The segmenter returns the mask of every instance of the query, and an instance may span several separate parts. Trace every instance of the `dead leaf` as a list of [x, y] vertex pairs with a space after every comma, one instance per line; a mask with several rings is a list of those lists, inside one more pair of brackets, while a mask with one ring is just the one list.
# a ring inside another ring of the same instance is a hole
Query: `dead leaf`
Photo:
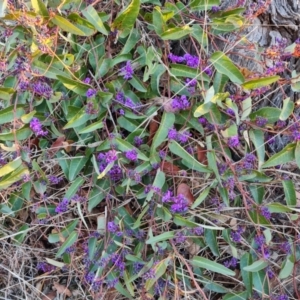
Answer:
[[72, 295], [71, 291], [64, 285], [57, 283], [59, 282], [54, 282], [53, 284], [55, 289], [56, 289], [59, 294], [64, 294], [69, 297], [73, 296]]
[[60, 136], [62, 137], [58, 137], [56, 140], [51, 146], [49, 150], [49, 155], [51, 159], [54, 155], [55, 155], [57, 151], [59, 151], [62, 146], [63, 148], [63, 143], [65, 140], [65, 136]]
[[159, 125], [157, 121], [154, 119], [152, 119], [149, 124], [149, 139], [147, 143], [150, 146], [152, 142], [152, 140], [155, 134], [158, 129]]
[[198, 161], [204, 165], [208, 165], [207, 155], [207, 151], [205, 147], [201, 147], [200, 145], [197, 145], [197, 157]]
[[50, 292], [44, 295], [41, 299], [44, 300], [53, 300], [56, 296], [56, 292], [54, 291], [50, 291]]
[[179, 173], [180, 171], [179, 167], [178, 167], [171, 163], [167, 161], [164, 161], [160, 163], [160, 167], [163, 172], [167, 174], [175, 175]]
[[187, 184], [183, 183], [182, 183], [178, 185], [177, 190], [177, 195], [181, 194], [188, 200], [188, 204], [191, 205], [193, 204], [195, 200], [194, 197], [191, 192], [190, 188]]
[[188, 252], [189, 254], [193, 256], [198, 254], [201, 248], [199, 245], [194, 242], [193, 241], [191, 238], [188, 238], [185, 243], [185, 248]]

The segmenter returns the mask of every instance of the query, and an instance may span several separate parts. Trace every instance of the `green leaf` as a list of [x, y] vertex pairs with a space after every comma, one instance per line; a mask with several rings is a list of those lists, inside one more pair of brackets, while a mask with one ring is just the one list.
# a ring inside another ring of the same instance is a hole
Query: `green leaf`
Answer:
[[66, 250], [66, 249], [70, 247], [77, 241], [78, 237], [78, 232], [74, 231], [73, 230], [67, 239], [62, 245], [55, 256], [56, 258], [61, 257], [61, 256]]
[[235, 294], [229, 293], [231, 294], [227, 294], [221, 299], [226, 300], [246, 300], [250, 298], [248, 298], [248, 294], [245, 290], [244, 292], [240, 292]]
[[197, 198], [194, 202], [191, 207], [193, 209], [197, 207], [206, 199], [209, 194], [211, 187], [207, 187]]
[[198, 69], [192, 68], [184, 65], [176, 64], [170, 64], [170, 72], [172, 76], [177, 77], [181, 77], [197, 79], [198, 80], [202, 79], [209, 82], [210, 80], [210, 78], [204, 73], [201, 74]]
[[89, 193], [88, 206], [88, 211], [91, 212], [93, 208], [97, 206], [106, 196], [109, 192], [111, 188], [110, 185], [110, 181], [107, 179], [103, 179], [99, 181], [97, 181], [97, 183], [93, 188], [90, 194]]
[[294, 268], [294, 257], [292, 255], [288, 255], [281, 268], [281, 270], [279, 274], [279, 279], [284, 279], [290, 276], [291, 275]]
[[172, 238], [175, 236], [175, 232], [173, 231], [169, 231], [171, 232], [165, 232], [159, 235], [150, 237], [147, 241], [146, 239], [146, 244], [150, 244], [153, 245], [159, 242], [171, 239]]
[[251, 285], [253, 284], [252, 279], [252, 273], [245, 270], [244, 268], [251, 265], [252, 263], [252, 257], [249, 253], [245, 253], [241, 258], [240, 261], [240, 265], [241, 273], [244, 285], [245, 285], [248, 295], [252, 295], [253, 286]]
[[176, 155], [177, 155], [182, 158], [182, 163], [193, 170], [200, 172], [209, 173], [211, 173], [211, 170], [209, 169], [204, 165], [199, 162], [191, 155], [180, 145], [175, 141], [171, 141], [169, 145], [169, 147], [170, 151]]
[[191, 11], [211, 10], [210, 9], [214, 6], [219, 6], [220, 4], [220, 0], [194, 0], [190, 3]]
[[140, 0], [132, 0], [132, 1], [126, 9], [122, 12], [117, 17], [113, 22], [111, 26], [113, 32], [116, 29], [122, 31], [126, 29], [131, 29], [134, 25], [139, 13], [140, 7]]
[[18, 181], [24, 177], [22, 176], [28, 175], [29, 173], [28, 169], [23, 167], [22, 164], [20, 167], [16, 169], [12, 172], [0, 179], [0, 190], [6, 189], [14, 183]]
[[54, 79], [56, 80], [58, 75], [61, 76], [69, 76], [69, 74], [62, 71], [62, 70], [52, 63], [51, 65], [47, 64], [37, 60], [34, 60], [32, 64], [33, 64], [34, 68], [40, 73], [38, 74], [49, 78]]
[[33, 111], [29, 113], [24, 115], [21, 117], [21, 121], [26, 124], [30, 123], [30, 122], [35, 114], [36, 114], [36, 112], [34, 109]]
[[85, 18], [100, 32], [105, 35], [108, 35], [108, 33], [102, 21], [97, 12], [92, 5], [89, 5], [86, 9], [82, 10], [82, 13]]
[[290, 144], [288, 144], [284, 149], [274, 155], [266, 162], [262, 165], [262, 168], [266, 168], [275, 166], [283, 164], [294, 160], [295, 158], [295, 153], [296, 144], [294, 143]]
[[147, 161], [149, 161], [149, 159], [145, 154], [135, 147], [128, 142], [119, 138], [116, 138], [115, 141], [119, 150], [123, 152], [130, 151], [128, 150], [133, 150], [133, 149], [138, 153], [137, 157], [142, 160]]
[[79, 173], [81, 170], [86, 164], [89, 159], [90, 155], [84, 155], [79, 154], [78, 156], [72, 157], [69, 167], [69, 174], [68, 179], [71, 181], [73, 181]]
[[258, 272], [253, 272], [253, 283], [255, 290], [261, 294], [270, 295], [269, 284], [268, 286], [269, 281], [268, 281], [266, 272], [263, 270], [262, 270]]
[[2, 167], [0, 169], [0, 177], [4, 176], [12, 172], [20, 166], [21, 166], [22, 162], [22, 161], [21, 157], [19, 157], [14, 160], [8, 163]]
[[169, 129], [173, 127], [175, 120], [175, 115], [172, 113], [168, 112], [164, 112], [162, 118], [160, 125], [154, 136], [152, 143], [151, 150], [150, 152], [153, 153], [159, 145], [160, 147], [167, 137]]
[[97, 130], [103, 128], [104, 124], [103, 126], [103, 122], [102, 120], [91, 124], [84, 128], [78, 131], [80, 132], [77, 133], [81, 134], [84, 134], [96, 131]]
[[93, 25], [85, 19], [81, 17], [78, 13], [72, 12], [74, 13], [69, 14], [68, 17], [69, 20], [73, 21], [76, 26], [83, 32], [84, 32], [85, 36], [89, 36], [94, 35], [96, 31]]
[[[10, 101], [12, 94], [14, 94], [15, 90], [11, 88], [4, 87], [0, 87], [0, 99], [7, 100], [5, 101]], [[1, 1], [0, 4], [1, 6]]]
[[263, 87], [273, 83], [279, 80], [280, 78], [280, 76], [271, 76], [269, 77], [265, 77], [257, 79], [250, 80], [242, 84], [242, 87], [247, 90], [255, 89]]
[[18, 231], [19, 233], [20, 231], [20, 233], [14, 236], [15, 243], [17, 244], [21, 244], [24, 240], [28, 231], [29, 231], [29, 225], [27, 224], [23, 224], [25, 225], [22, 225]]
[[257, 272], [267, 267], [268, 266], [268, 262], [264, 260], [260, 260], [256, 261], [250, 265], [247, 266], [243, 268], [244, 271], [253, 272]]
[[262, 204], [265, 192], [265, 190], [263, 186], [254, 185], [250, 185], [249, 187], [251, 194], [254, 199], [256, 203], [261, 204]]
[[177, 40], [182, 38], [192, 33], [192, 28], [187, 25], [180, 27], [171, 28], [162, 33], [160, 36], [163, 40]]
[[242, 121], [247, 119], [247, 118], [250, 114], [252, 110], [252, 101], [251, 97], [248, 97], [248, 98], [244, 100], [241, 102], [242, 106], [242, 112], [241, 119]]
[[36, 13], [44, 17], [49, 17], [48, 11], [45, 5], [42, 0], [31, 0], [31, 3], [33, 8], [35, 12]]
[[[165, 183], [165, 173], [158, 169], [153, 183], [153, 186], [161, 189]], [[148, 192], [145, 203], [143, 204], [145, 205], [150, 201], [155, 193], [153, 189], [151, 189], [150, 192]]]
[[81, 30], [66, 19], [60, 16], [56, 15], [51, 19], [52, 23], [53, 23], [58, 26], [64, 31], [69, 32], [76, 35], [82, 36], [86, 36], [86, 34]]
[[268, 124], [274, 123], [278, 120], [281, 113], [281, 110], [277, 108], [273, 107], [264, 107], [250, 114], [250, 118], [253, 122], [255, 120], [257, 116], [259, 116], [267, 119], [268, 120]]
[[208, 36], [206, 32], [204, 31], [203, 30], [200, 25], [197, 24], [192, 26], [192, 33], [191, 33], [194, 38], [198, 41], [199, 45], [201, 45], [201, 47], [207, 47], [208, 43]]
[[210, 249], [215, 256], [220, 256], [220, 254], [217, 241], [217, 232], [212, 230], [206, 229], [205, 228], [204, 237], [205, 235], [205, 240]]
[[5, 141], [13, 141], [17, 140], [19, 141], [27, 139], [31, 134], [32, 132], [28, 125], [26, 125], [21, 128], [15, 131], [16, 132], [2, 133], [0, 135], [0, 140]]
[[249, 136], [255, 147], [257, 155], [259, 162], [259, 170], [260, 168], [264, 162], [265, 158], [265, 149], [264, 136], [264, 132], [261, 130], [257, 130], [251, 129], [249, 132]]
[[279, 203], [272, 203], [267, 205], [268, 208], [271, 213], [280, 213], [291, 212], [292, 210], [286, 206], [283, 205]]
[[294, 102], [290, 101], [290, 98], [286, 98], [288, 99], [283, 100], [283, 107], [280, 114], [279, 119], [283, 121], [287, 120], [292, 113], [294, 109]]
[[239, 70], [233, 63], [223, 52], [218, 51], [212, 54], [210, 59], [212, 63], [219, 73], [223, 74], [229, 77], [229, 79], [233, 82], [240, 84], [244, 82], [245, 80], [243, 75]]
[[64, 197], [68, 199], [72, 198], [77, 192], [78, 190], [83, 184], [85, 180], [84, 178], [80, 177], [79, 177], [74, 180], [74, 181], [68, 189]]
[[59, 242], [62, 237], [65, 238], [67, 238], [70, 234], [76, 227], [79, 221], [79, 219], [76, 219], [68, 224], [65, 229], [58, 233], [49, 234], [48, 239], [49, 243], [55, 243]]
[[294, 152], [296, 162], [298, 166], [299, 169], [300, 167], [300, 141], [298, 141], [295, 147], [295, 154]]
[[204, 257], [194, 256], [192, 260], [190, 260], [190, 263], [194, 266], [202, 268], [206, 270], [212, 271], [226, 276], [235, 276], [235, 272], [231, 270], [220, 264], [205, 258]]
[[295, 187], [294, 186], [293, 181], [289, 180], [283, 180], [282, 182], [284, 190], [285, 198], [286, 202], [288, 206], [296, 206], [297, 202]]
[[85, 108], [82, 108], [74, 117], [70, 119], [68, 123], [63, 127], [64, 131], [66, 129], [79, 127], [80, 126], [84, 124], [89, 120], [91, 119], [91, 115], [87, 114]]
[[0, 110], [0, 124], [11, 122], [16, 118], [18, 118], [22, 117], [25, 113], [24, 108], [23, 110], [23, 105], [18, 105], [17, 104], [16, 109], [13, 105], [6, 108]]
[[[229, 79], [227, 76], [219, 72], [216, 72], [213, 82], [214, 91], [217, 93], [219, 93], [223, 92], [225, 86]], [[244, 102], [243, 100], [242, 104]]]
[[164, 275], [166, 271], [170, 261], [171, 260], [170, 257], [166, 257], [168, 258], [164, 259], [161, 261], [156, 265], [155, 264], [154, 270], [155, 274], [155, 278], [147, 280], [145, 284], [145, 287], [146, 291], [150, 291], [148, 290], [156, 283], [158, 279]]
[[76, 93], [82, 96], [85, 96], [87, 91], [90, 87], [91, 86], [81, 83], [80, 81], [76, 81], [72, 79], [62, 76], [58, 75], [57, 78], [57, 79], [62, 82], [64, 86], [75, 93]]
[[189, 220], [188, 219], [177, 214], [175, 214], [173, 219], [175, 224], [179, 226], [181, 226], [191, 228], [199, 227], [200, 226], [206, 229], [213, 230], [224, 230], [224, 228], [219, 226], [213, 226], [202, 224], [197, 223]]
[[129, 82], [137, 91], [144, 92], [144, 93], [148, 91], [147, 90], [144, 86], [144, 85], [140, 79], [135, 75], [134, 74], [131, 80], [129, 80]]

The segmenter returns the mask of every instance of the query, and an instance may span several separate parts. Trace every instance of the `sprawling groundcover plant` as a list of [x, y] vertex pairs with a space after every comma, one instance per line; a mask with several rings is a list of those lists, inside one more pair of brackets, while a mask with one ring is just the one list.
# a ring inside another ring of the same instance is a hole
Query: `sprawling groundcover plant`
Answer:
[[[278, 39], [268, 48], [262, 49], [247, 39], [247, 29], [252, 20], [267, 10], [271, 1], [259, 1], [247, 6], [245, 1], [232, 1], [232, 5], [225, 8], [220, 0], [165, 1], [153, 0], [70, 1], [42, 0], [21, 1], [5, 0], [0, 3], [1, 48], [0, 65], [0, 120], [1, 260], [1, 299], [54, 299], [57, 293], [68, 299], [299, 299], [298, 283], [299, 241], [299, 204], [300, 128], [297, 98], [287, 96], [284, 87], [289, 87], [293, 96], [300, 91], [300, 75], [293, 68], [293, 63], [300, 55], [300, 38], [290, 44], [285, 39]], [[232, 54], [238, 56], [242, 48], [255, 53], [255, 63], [261, 67], [252, 71], [233, 62]], [[277, 106], [268, 99], [275, 94], [281, 98]]]

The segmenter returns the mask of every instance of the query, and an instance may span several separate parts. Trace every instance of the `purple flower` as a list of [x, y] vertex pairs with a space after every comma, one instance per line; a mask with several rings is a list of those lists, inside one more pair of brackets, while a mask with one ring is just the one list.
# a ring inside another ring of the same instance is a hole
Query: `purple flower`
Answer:
[[258, 247], [262, 247], [264, 245], [265, 241], [265, 237], [262, 235], [258, 235], [256, 236], [255, 236], [254, 240]]
[[173, 213], [177, 213], [181, 214], [187, 212], [188, 208], [188, 202], [186, 198], [182, 195], [181, 194], [174, 198], [173, 199], [173, 204], [171, 206], [171, 212]]
[[186, 78], [185, 80], [187, 87], [195, 87], [197, 84], [197, 80], [196, 79], [192, 79]]
[[177, 130], [173, 127], [174, 128], [170, 128], [168, 132], [168, 139], [173, 140], [175, 140], [177, 136]]
[[117, 165], [114, 165], [111, 170], [108, 171], [109, 176], [112, 181], [116, 181], [116, 182], [122, 179], [123, 177], [122, 169]]
[[188, 131], [183, 131], [185, 132], [179, 133], [177, 135], [176, 140], [181, 143], [185, 143], [189, 140], [188, 139], [191, 135], [192, 134]]
[[97, 114], [98, 112], [98, 110], [94, 108], [94, 104], [92, 102], [88, 102], [86, 105], [85, 111], [87, 115], [88, 114], [90, 115]]
[[90, 98], [96, 95], [97, 91], [94, 89], [89, 88], [86, 93], [86, 97]]
[[184, 58], [179, 56], [173, 55], [175, 54], [170, 53], [168, 56], [168, 57], [172, 63], [180, 63], [184, 61]]
[[257, 116], [255, 121], [257, 126], [262, 127], [264, 127], [267, 123], [268, 121], [269, 120], [260, 116]]
[[271, 213], [267, 207], [261, 207], [260, 210], [261, 215], [263, 216], [268, 220], [270, 220], [271, 216]]
[[166, 156], [166, 152], [162, 150], [160, 150], [159, 153], [160, 158], [164, 159]]
[[109, 280], [105, 283], [107, 283], [107, 288], [113, 288], [119, 283], [119, 279], [117, 277], [111, 280]]
[[152, 268], [150, 269], [145, 273], [142, 275], [143, 279], [144, 279], [146, 280], [155, 278], [155, 270]]
[[215, 13], [219, 11], [220, 11], [221, 8], [218, 6], [212, 6], [211, 9], [212, 12]]
[[43, 262], [39, 262], [36, 267], [38, 271], [49, 272], [50, 272], [56, 269], [56, 267], [52, 265], [50, 265], [47, 263]]
[[286, 125], [286, 121], [278, 120], [276, 124], [277, 124], [278, 129], [281, 129], [285, 127]]
[[171, 202], [173, 199], [173, 193], [169, 190], [165, 193], [164, 194], [162, 198], [162, 202], [164, 203], [167, 202]]
[[107, 225], [107, 230], [112, 233], [116, 233], [119, 229], [119, 227], [112, 221], [110, 222], [108, 222]]
[[133, 274], [135, 274], [135, 275], [139, 273], [144, 266], [144, 264], [140, 262], [134, 262], [133, 265]]
[[89, 84], [90, 84], [91, 80], [91, 78], [87, 77], [83, 80], [84, 83]]
[[67, 198], [63, 198], [62, 202], [59, 203], [55, 209], [55, 212], [59, 214], [66, 212], [68, 210], [68, 206], [69, 200]]
[[239, 227], [237, 231], [231, 231], [230, 236], [233, 241], [233, 242], [237, 243], [241, 242], [242, 237], [241, 234], [241, 230], [239, 230]]
[[52, 175], [50, 175], [49, 177], [48, 175], [48, 180], [49, 180], [51, 184], [59, 184], [63, 179], [62, 177], [60, 178], [56, 176]]
[[272, 279], [275, 275], [275, 274], [269, 265], [265, 270], [269, 279]]
[[181, 110], [185, 110], [189, 108], [190, 106], [190, 104], [186, 96], [184, 95], [180, 96], [182, 97], [176, 97], [173, 99], [171, 104], [173, 109], [177, 111]]
[[43, 78], [40, 78], [39, 80], [33, 83], [32, 84], [31, 86], [34, 93], [38, 95], [47, 98], [45, 99], [49, 99], [52, 95], [53, 92], [52, 89]]
[[138, 158], [138, 154], [136, 150], [134, 149], [127, 151], [125, 153], [126, 158], [130, 160], [131, 161], [136, 161]]
[[203, 235], [204, 231], [204, 228], [200, 226], [198, 227], [196, 227], [192, 229], [192, 233], [198, 236], [199, 236]]
[[108, 164], [117, 160], [118, 159], [117, 152], [114, 150], [110, 150], [106, 153], [105, 158], [105, 159]]
[[121, 71], [121, 75], [123, 75], [123, 78], [126, 80], [131, 79], [133, 76], [134, 72], [132, 68], [131, 62], [129, 61], [127, 61], [125, 66], [119, 71]]
[[36, 136], [44, 136], [48, 134], [48, 131], [44, 130], [42, 130], [42, 125], [38, 118], [34, 117], [30, 122], [30, 129], [34, 132]]
[[226, 110], [226, 112], [227, 114], [234, 117], [235, 115], [235, 113], [233, 109], [229, 108]]
[[198, 56], [195, 56], [187, 53], [187, 54], [184, 55], [184, 58], [186, 62], [186, 65], [189, 66], [193, 68], [197, 68], [199, 65], [199, 63], [200, 61]]
[[213, 73], [213, 69], [212, 68], [207, 66], [207, 67], [204, 68], [204, 72], [210, 77], [211, 77]]
[[287, 241], [280, 244], [280, 250], [284, 252], [285, 253], [290, 253], [291, 249], [291, 246], [289, 242]]
[[231, 148], [237, 147], [239, 144], [239, 140], [238, 136], [232, 136], [234, 137], [230, 137], [228, 140], [228, 146]]
[[134, 139], [134, 144], [136, 147], [140, 147], [143, 143], [143, 139], [138, 136], [135, 136]]
[[175, 243], [180, 244], [185, 242], [186, 241], [186, 237], [183, 232], [177, 232], [175, 235]]

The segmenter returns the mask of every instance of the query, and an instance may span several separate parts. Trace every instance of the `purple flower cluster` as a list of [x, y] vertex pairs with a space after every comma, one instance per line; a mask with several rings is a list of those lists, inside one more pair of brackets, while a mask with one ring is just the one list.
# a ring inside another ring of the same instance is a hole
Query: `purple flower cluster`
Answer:
[[50, 265], [47, 263], [43, 262], [39, 262], [36, 267], [38, 271], [49, 272], [50, 272], [56, 269], [56, 267], [52, 265]]
[[232, 136], [234, 137], [230, 137], [228, 140], [228, 145], [230, 148], [234, 148], [238, 146], [240, 144], [238, 136]]
[[171, 103], [172, 107], [175, 111], [185, 110], [189, 108], [190, 107], [190, 103], [185, 95], [181, 95], [183, 96], [178, 97], [180, 96], [174, 98]]
[[77, 194], [76, 194], [69, 200], [76, 202], [82, 203], [87, 201], [87, 198], [83, 196], [81, 196]]
[[268, 220], [270, 220], [271, 216], [271, 213], [267, 207], [261, 207], [260, 210], [261, 215], [263, 216]]
[[94, 104], [92, 102], [88, 102], [85, 107], [85, 110], [86, 114], [91, 115], [97, 114], [98, 112], [98, 110], [94, 108]]
[[205, 117], [201, 117], [197, 119], [199, 120], [198, 121], [203, 127], [208, 129], [209, 130], [214, 130], [214, 125], [210, 124], [206, 118]]
[[173, 140], [175, 140], [181, 143], [186, 143], [191, 135], [191, 133], [189, 131], [179, 132], [173, 127], [168, 130], [168, 139]]
[[48, 176], [48, 179], [50, 183], [55, 185], [60, 183], [63, 179], [61, 176], [60, 178], [58, 177], [53, 175], [49, 175], [51, 176]]
[[185, 242], [186, 241], [186, 237], [184, 233], [185, 232], [179, 231], [181, 232], [177, 232], [175, 235], [175, 243], [177, 244], [181, 244]]
[[172, 203], [171, 206], [171, 212], [176, 213], [185, 213], [188, 209], [188, 202], [186, 198], [181, 194], [180, 193], [177, 197], [173, 196], [173, 194], [169, 189], [167, 192], [163, 194], [162, 198], [162, 202], [165, 203]]
[[241, 242], [242, 237], [241, 235], [244, 231], [242, 227], [238, 227], [236, 231], [231, 231], [230, 236], [233, 242], [237, 243]]
[[300, 128], [299, 119], [297, 122], [293, 123], [290, 127], [291, 133], [291, 137], [294, 142], [296, 142], [300, 141]]
[[55, 211], [56, 213], [60, 214], [66, 212], [68, 210], [68, 206], [69, 200], [67, 198], [63, 198], [62, 202], [61, 202], [56, 206]]
[[186, 55], [181, 56], [177, 56], [171, 53], [168, 56], [169, 60], [173, 63], [184, 63], [188, 66], [194, 68], [198, 68], [200, 61], [199, 57], [188, 53], [184, 54]]
[[143, 143], [143, 139], [140, 137], [139, 136], [135, 136], [134, 139], [134, 144], [138, 149]]
[[123, 75], [123, 78], [126, 80], [128, 80], [132, 78], [134, 73], [132, 66], [130, 61], [127, 61], [125, 66], [119, 71], [121, 71], [121, 75]]
[[142, 275], [142, 276], [144, 280], [154, 279], [155, 277], [155, 270], [152, 268], [150, 268], [147, 272]]
[[275, 62], [274, 66], [269, 68], [266, 70], [266, 74], [272, 76], [270, 75], [274, 75], [284, 72], [286, 67], [284, 62], [280, 61], [276, 62]]
[[117, 92], [116, 97], [116, 99], [119, 103], [132, 110], [133, 112], [138, 110], [138, 108], [140, 105], [133, 102], [129, 97], [125, 97], [125, 95], [121, 92]]
[[218, 6], [212, 6], [211, 9], [212, 12], [215, 13], [221, 10], [222, 9]]
[[204, 228], [200, 226], [198, 227], [194, 227], [196, 228], [191, 229], [192, 234], [196, 234], [194, 235], [199, 236], [203, 235], [204, 231]]
[[138, 154], [136, 150], [134, 149], [130, 150], [125, 152], [125, 157], [131, 161], [137, 161], [138, 157]]
[[44, 136], [48, 134], [48, 131], [42, 129], [42, 125], [38, 118], [34, 117], [30, 122], [30, 129], [34, 132], [36, 136]]
[[91, 98], [96, 95], [97, 91], [94, 89], [89, 88], [86, 93], [86, 97], [89, 98]]
[[257, 126], [262, 127], [263, 127], [268, 123], [268, 119], [264, 118], [260, 116], [257, 116], [255, 121]]
[[[102, 153], [98, 154], [97, 159], [99, 163], [99, 168], [100, 172], [103, 172], [105, 168], [106, 168], [108, 164], [113, 162], [117, 160], [118, 158], [117, 153], [115, 150], [111, 150], [104, 154], [105, 153]], [[122, 170], [118, 165], [114, 165], [108, 172], [108, 174], [111, 180], [116, 181], [118, 181], [123, 178], [123, 174]]]
[[255, 242], [259, 251], [262, 255], [264, 259], [268, 259], [270, 256], [270, 254], [269, 249], [268, 249], [266, 244], [265, 243], [265, 237], [262, 235], [257, 235], [254, 239]]
[[119, 229], [119, 226], [117, 225], [112, 221], [110, 222], [108, 222], [107, 225], [107, 230], [112, 233], [116, 233]]
[[229, 260], [227, 260], [223, 263], [225, 267], [230, 268], [230, 267], [234, 268], [236, 267], [238, 262], [237, 258], [233, 257]]
[[38, 78], [40, 79], [36, 81], [31, 84], [31, 88], [34, 93], [35, 94], [36, 94], [47, 99], [48, 99], [52, 96], [53, 92], [52, 88], [50, 86], [46, 81], [46, 78]]
[[289, 295], [283, 294], [279, 295], [278, 295], [271, 298], [271, 300], [288, 300], [291, 299], [287, 296]]

